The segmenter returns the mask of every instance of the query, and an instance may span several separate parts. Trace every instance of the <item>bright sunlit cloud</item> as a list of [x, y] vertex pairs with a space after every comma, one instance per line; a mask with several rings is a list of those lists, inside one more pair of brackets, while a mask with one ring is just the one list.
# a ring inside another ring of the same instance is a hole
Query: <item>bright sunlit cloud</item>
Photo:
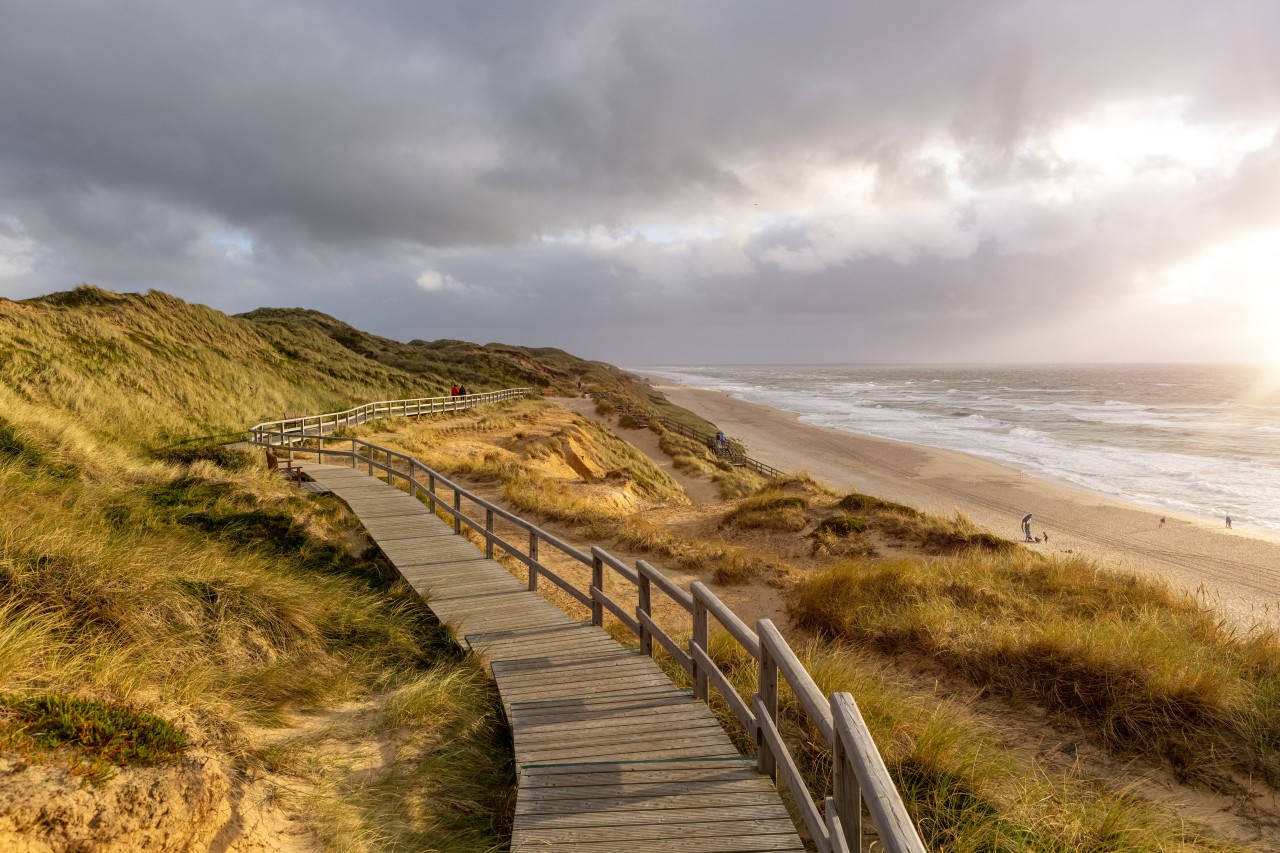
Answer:
[[1272, 121], [1246, 126], [1189, 123], [1185, 116], [1187, 98], [1171, 98], [1144, 102], [1114, 103], [1065, 124], [1049, 141], [1050, 149], [1065, 161], [1102, 177], [1122, 179], [1144, 171], [1188, 174], [1203, 171], [1221, 171], [1231, 167], [1247, 154], [1265, 147], [1276, 133], [1277, 125]]

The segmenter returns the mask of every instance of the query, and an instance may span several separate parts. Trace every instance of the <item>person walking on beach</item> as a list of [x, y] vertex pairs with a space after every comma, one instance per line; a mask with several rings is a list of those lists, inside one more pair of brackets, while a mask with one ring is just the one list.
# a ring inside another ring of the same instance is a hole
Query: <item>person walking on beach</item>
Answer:
[[1165, 517], [1161, 517], [1159, 521], [1159, 525], [1162, 529], [1164, 527], [1166, 522], [1166, 518]]
[[1026, 541], [1034, 541], [1031, 531], [1031, 525], [1032, 513], [1027, 513], [1022, 520], [1022, 528], [1024, 535]]
[[1225, 515], [1225, 524], [1227, 529], [1232, 529], [1232, 519], [1230, 515]]

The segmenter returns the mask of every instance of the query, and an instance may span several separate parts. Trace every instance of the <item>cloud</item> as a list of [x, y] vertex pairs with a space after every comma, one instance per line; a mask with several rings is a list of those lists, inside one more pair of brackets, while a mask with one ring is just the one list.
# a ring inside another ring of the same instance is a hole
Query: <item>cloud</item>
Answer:
[[[619, 360], [658, 360], [676, 348], [694, 361], [704, 341], [716, 360], [754, 361], [766, 354], [759, 324], [768, 323], [791, 360], [942, 359], [993, 349], [1011, 304], [1035, 305], [1039, 324], [1078, 313], [1212, 247], [1279, 222], [1280, 61], [1268, 38], [1280, 29], [1280, 5], [1263, 0], [1140, 0], [1126, 4], [815, 2], [800, 9], [757, 0], [722, 0], [685, 6], [578, 0], [473, 4], [379, 0], [366, 4], [233, 1], [180, 8], [155, 0], [53, 1], [5, 8], [0, 22], [0, 294], [22, 297], [88, 280], [119, 289], [161, 288], [235, 312], [263, 304], [310, 305], [395, 337], [513, 337]], [[1128, 352], [1132, 340], [1098, 344]]]
[[415, 281], [419, 288], [428, 293], [455, 292], [461, 292], [466, 290], [465, 285], [448, 275], [435, 270], [427, 270], [418, 275]]

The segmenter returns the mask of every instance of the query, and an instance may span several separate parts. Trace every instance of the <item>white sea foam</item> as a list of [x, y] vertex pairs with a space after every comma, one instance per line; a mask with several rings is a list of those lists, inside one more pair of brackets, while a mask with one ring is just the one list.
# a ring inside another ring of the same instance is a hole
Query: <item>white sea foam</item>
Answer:
[[889, 367], [711, 367], [643, 368], [646, 373], [724, 391], [740, 398], [795, 412], [806, 423], [966, 452], [1000, 461], [1019, 469], [1165, 509], [1210, 516], [1232, 515], [1238, 524], [1280, 529], [1280, 448], [1276, 440], [1280, 396], [1257, 398], [1258, 376], [1244, 368], [1187, 366], [987, 368]]

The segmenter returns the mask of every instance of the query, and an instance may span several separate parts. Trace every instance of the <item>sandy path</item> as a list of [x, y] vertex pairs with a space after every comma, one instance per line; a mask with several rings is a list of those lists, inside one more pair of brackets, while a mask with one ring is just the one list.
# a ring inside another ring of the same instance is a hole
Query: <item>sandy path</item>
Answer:
[[959, 453], [847, 433], [800, 423], [794, 414], [732, 398], [721, 392], [681, 386], [660, 386], [670, 400], [701, 415], [747, 445], [750, 456], [788, 471], [805, 470], [840, 491], [859, 491], [935, 513], [950, 514], [957, 509], [999, 535], [1020, 540], [1020, 518], [1032, 511], [1034, 533], [1049, 532], [1049, 544], [1028, 545], [1045, 553], [1071, 551], [1124, 568], [1142, 570], [1164, 578], [1174, 586], [1198, 593], [1208, 604], [1220, 607], [1247, 624], [1255, 620], [1280, 621], [1280, 541], [1242, 530], [1229, 531], [1201, 520], [1165, 513], [1167, 525], [1160, 527], [1161, 513], [1075, 487], [1035, 479], [999, 464]]

